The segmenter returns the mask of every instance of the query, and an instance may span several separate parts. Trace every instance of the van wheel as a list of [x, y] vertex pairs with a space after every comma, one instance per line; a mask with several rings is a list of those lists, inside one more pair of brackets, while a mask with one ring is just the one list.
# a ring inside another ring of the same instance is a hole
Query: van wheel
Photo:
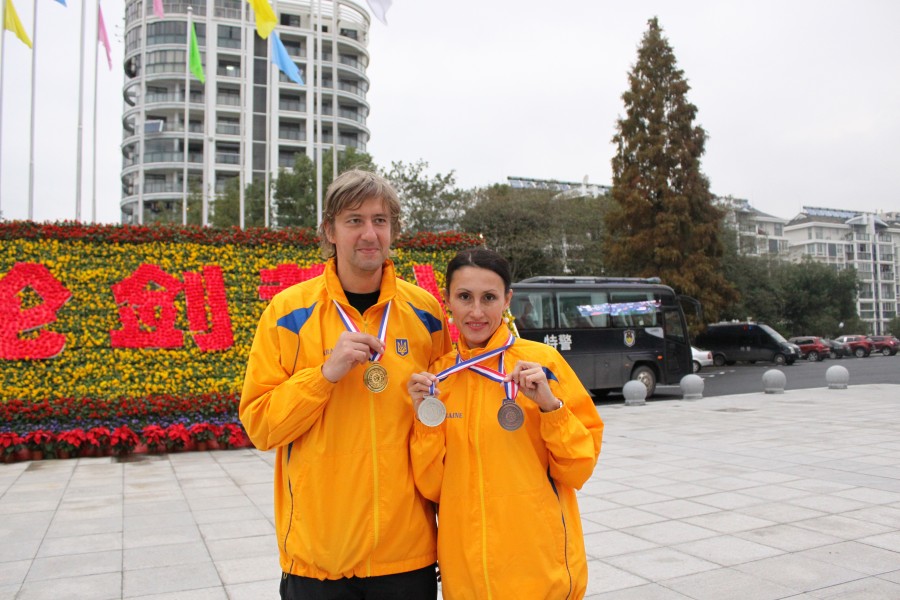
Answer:
[[819, 361], [820, 357], [818, 352], [813, 350], [808, 353], [806, 357], [808, 361], [813, 362]]
[[783, 365], [787, 363], [785, 355], [778, 353], [773, 358], [773, 362], [777, 365]]
[[631, 379], [639, 381], [644, 384], [647, 389], [647, 398], [651, 397], [655, 391], [657, 381], [655, 373], [650, 367], [642, 366], [636, 368], [632, 373]]
[[718, 367], [724, 366], [726, 361], [724, 355], [720, 354], [716, 354], [713, 359], [714, 361], [714, 365]]

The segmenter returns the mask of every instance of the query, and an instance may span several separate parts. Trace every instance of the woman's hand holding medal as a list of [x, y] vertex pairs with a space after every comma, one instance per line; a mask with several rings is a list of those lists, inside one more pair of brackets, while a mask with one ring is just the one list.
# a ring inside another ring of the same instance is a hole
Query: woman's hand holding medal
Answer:
[[374, 353], [382, 353], [385, 348], [384, 344], [377, 338], [369, 334], [358, 332], [345, 331], [340, 334], [331, 354], [322, 366], [322, 375], [331, 382], [335, 383], [341, 379], [356, 365], [367, 364]]
[[505, 376], [505, 381], [513, 381], [519, 385], [519, 389], [531, 400], [536, 403], [543, 412], [549, 412], [562, 407], [561, 401], [554, 396], [549, 386], [545, 371], [539, 363], [523, 361], [517, 361], [513, 370]]
[[413, 407], [419, 421], [430, 427], [435, 427], [441, 424], [446, 417], [446, 406], [436, 397], [440, 393], [435, 386], [438, 381], [438, 376], [425, 372], [412, 374], [408, 386], [408, 391], [413, 401]]

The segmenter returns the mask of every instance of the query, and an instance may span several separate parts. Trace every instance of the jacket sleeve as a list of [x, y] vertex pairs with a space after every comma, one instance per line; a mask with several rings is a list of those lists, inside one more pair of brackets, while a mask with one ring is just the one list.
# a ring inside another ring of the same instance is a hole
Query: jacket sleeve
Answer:
[[321, 372], [321, 365], [299, 369], [291, 375], [281, 364], [281, 347], [273, 308], [271, 304], [265, 311], [258, 326], [250, 352], [239, 408], [239, 416], [251, 440], [258, 449], [267, 450], [293, 442], [307, 431], [319, 419], [335, 385], [326, 379]]
[[579, 490], [592, 474], [598, 458], [602, 439], [603, 423], [590, 396], [583, 386], [575, 373], [557, 352], [550, 366], [558, 380], [550, 380], [551, 388], [556, 396], [564, 403], [562, 408], [546, 413], [541, 413], [541, 435], [548, 450], [550, 475], [553, 479]]
[[446, 451], [444, 423], [437, 427], [429, 427], [414, 418], [412, 435], [410, 437], [410, 453], [414, 482], [421, 495], [432, 502], [439, 503], [444, 472], [444, 460]]

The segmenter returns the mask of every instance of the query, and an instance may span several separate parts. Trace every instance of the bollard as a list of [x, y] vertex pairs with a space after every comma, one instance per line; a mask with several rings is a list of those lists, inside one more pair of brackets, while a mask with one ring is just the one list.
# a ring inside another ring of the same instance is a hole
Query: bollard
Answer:
[[782, 371], [775, 369], [769, 369], [763, 375], [764, 392], [768, 394], [783, 394], [786, 382], [786, 376]]
[[849, 380], [849, 373], [848, 369], [840, 365], [835, 365], [828, 368], [826, 372], [826, 379], [829, 389], [847, 389]]
[[623, 387], [622, 391], [625, 398], [625, 406], [639, 406], [644, 405], [647, 394], [647, 388], [642, 382], [635, 380], [628, 381]]
[[704, 382], [702, 378], [695, 374], [688, 374], [681, 379], [680, 384], [683, 395], [683, 399], [688, 400], [694, 400], [701, 399], [704, 387]]

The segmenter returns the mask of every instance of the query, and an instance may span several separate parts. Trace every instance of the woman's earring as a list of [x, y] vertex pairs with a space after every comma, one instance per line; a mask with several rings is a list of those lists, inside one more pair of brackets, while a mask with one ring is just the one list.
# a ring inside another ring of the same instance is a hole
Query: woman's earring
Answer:
[[505, 315], [502, 319], [502, 320], [504, 324], [508, 324], [510, 321], [508, 317], [506, 316]]
[[453, 318], [452, 314], [448, 309], [447, 311], [447, 320], [449, 324], [452, 324], [453, 322]]

